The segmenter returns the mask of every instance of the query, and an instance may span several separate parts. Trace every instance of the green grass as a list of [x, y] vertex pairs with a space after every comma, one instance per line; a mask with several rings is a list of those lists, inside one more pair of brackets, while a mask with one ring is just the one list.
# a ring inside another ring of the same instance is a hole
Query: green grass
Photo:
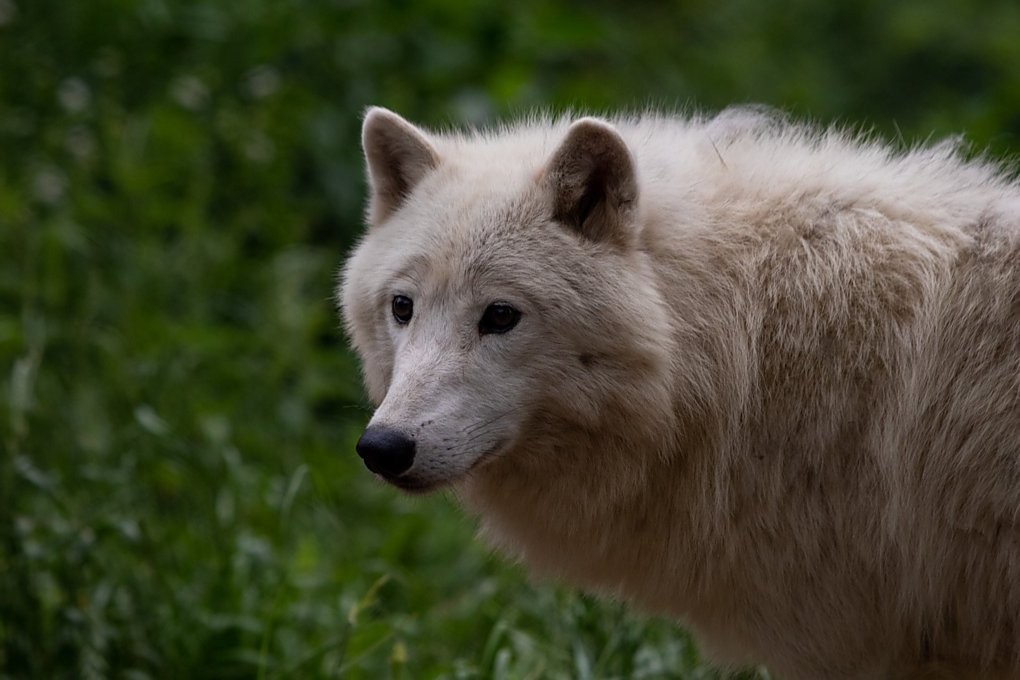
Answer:
[[712, 677], [681, 630], [549, 585], [536, 585], [474, 541], [472, 524], [442, 496], [413, 501], [374, 481], [352, 450], [367, 417], [356, 364], [339, 329], [332, 299], [335, 272], [359, 227], [363, 186], [357, 138], [360, 107], [334, 105], [315, 63], [331, 47], [314, 42], [323, 16], [284, 13], [271, 3], [250, 5], [252, 17], [200, 2], [169, 5], [113, 2], [19, 4], [1, 53], [0, 280], [0, 678], [545, 678]]
[[819, 118], [860, 120], [909, 139], [968, 129], [977, 145], [1008, 153], [1020, 133], [1020, 15], [1013, 0], [986, 3], [979, 16], [961, 20], [956, 0], [911, 0], [886, 9], [855, 1], [786, 0], [780, 9], [748, 1], [579, 5], [545, 0], [441, 0], [401, 1], [199, 0], [0, 0], [0, 678], [713, 678], [690, 640], [678, 627], [548, 584], [537, 584], [474, 541], [472, 524], [443, 496], [411, 500], [373, 481], [352, 450], [368, 414], [354, 360], [338, 327], [331, 294], [337, 267], [360, 231], [364, 188], [358, 138], [361, 112], [368, 103], [389, 106], [417, 121], [478, 123], [528, 108], [605, 108], [760, 101]]
[[33, 208], [33, 224], [6, 233], [4, 246], [20, 252], [18, 285], [6, 289], [13, 314], [4, 316], [2, 351], [13, 359], [3, 379], [4, 452], [0, 467], [0, 676], [50, 678], [165, 677], [519, 678], [710, 677], [687, 636], [670, 624], [645, 621], [621, 608], [547, 585], [530, 585], [521, 571], [493, 557], [473, 539], [473, 525], [445, 498], [409, 499], [371, 479], [352, 450], [365, 418], [354, 360], [342, 346], [328, 293], [338, 257], [326, 248], [289, 246], [256, 260], [214, 245], [200, 249], [181, 234], [127, 237], [115, 244], [87, 235], [74, 225], [75, 196], [66, 205]]
[[189, 246], [186, 237], [128, 239], [114, 246], [78, 233], [62, 207], [47, 209], [5, 244], [23, 253], [17, 313], [5, 318], [4, 350], [14, 357], [4, 384], [5, 427], [0, 528], [0, 670], [11, 677], [280, 677], [409, 678], [648, 677], [707, 677], [688, 638], [669, 624], [644, 622], [621, 609], [547, 586], [531, 586], [520, 571], [493, 558], [472, 540], [472, 526], [445, 498], [408, 499], [372, 480], [352, 451], [365, 417], [352, 358], [340, 344], [328, 292], [337, 258], [313, 248], [286, 247], [261, 261]]

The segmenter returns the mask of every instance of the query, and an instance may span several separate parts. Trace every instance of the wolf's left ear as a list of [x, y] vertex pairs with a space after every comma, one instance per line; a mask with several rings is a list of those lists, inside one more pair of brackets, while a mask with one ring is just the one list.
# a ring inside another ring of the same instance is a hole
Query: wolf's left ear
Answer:
[[373, 224], [381, 222], [400, 206], [414, 188], [439, 162], [439, 155], [427, 138], [419, 129], [398, 115], [384, 108], [374, 107], [365, 115], [362, 131], [362, 141], [372, 193], [370, 209], [370, 219]]
[[628, 245], [633, 237], [632, 222], [637, 200], [637, 183], [633, 160], [627, 145], [612, 125], [593, 118], [584, 118], [570, 125], [565, 139], [553, 154], [545, 170], [544, 179], [552, 192], [554, 219], [572, 228], [588, 239], [601, 242], [612, 242], [622, 246]]

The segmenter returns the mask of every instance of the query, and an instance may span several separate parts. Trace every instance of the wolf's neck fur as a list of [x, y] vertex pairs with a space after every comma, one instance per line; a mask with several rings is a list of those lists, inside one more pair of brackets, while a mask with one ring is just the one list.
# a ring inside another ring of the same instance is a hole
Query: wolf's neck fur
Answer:
[[[676, 442], [624, 440], [617, 430], [561, 437], [574, 443], [510, 453], [475, 472], [458, 487], [458, 495], [470, 511], [480, 516], [482, 534], [499, 548], [520, 559], [538, 575], [561, 577], [599, 591], [628, 596], [657, 611], [683, 616], [687, 612], [676, 608], [679, 593], [702, 591], [705, 575], [696, 563], [704, 552], [708, 527], [705, 518], [692, 514], [702, 504], [684, 497], [699, 492], [687, 458], [668, 452]], [[642, 574], [641, 578], [628, 583], [627, 575]], [[663, 535], [662, 526], [670, 526], [669, 535]], [[541, 481], [555, 479], [555, 485]]]

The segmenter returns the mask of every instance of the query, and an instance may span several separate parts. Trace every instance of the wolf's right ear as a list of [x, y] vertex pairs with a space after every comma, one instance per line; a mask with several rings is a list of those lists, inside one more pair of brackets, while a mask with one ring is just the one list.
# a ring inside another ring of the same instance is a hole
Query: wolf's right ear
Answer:
[[398, 115], [384, 108], [372, 107], [365, 116], [362, 131], [362, 142], [372, 194], [369, 213], [370, 221], [376, 225], [394, 212], [426, 174], [439, 164], [439, 155], [422, 131]]
[[553, 218], [586, 238], [598, 242], [610, 242], [624, 247], [633, 241], [632, 225], [638, 194], [636, 172], [631, 153], [621, 136], [611, 124], [594, 118], [583, 118], [570, 125], [564, 140], [553, 154], [545, 169], [544, 178], [553, 200]]

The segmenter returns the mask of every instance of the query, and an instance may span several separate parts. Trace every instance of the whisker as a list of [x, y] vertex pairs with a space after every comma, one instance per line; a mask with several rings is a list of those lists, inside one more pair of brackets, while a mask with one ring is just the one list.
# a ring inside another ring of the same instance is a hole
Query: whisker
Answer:
[[462, 435], [470, 436], [480, 428], [487, 427], [502, 418], [523, 408], [519, 406], [516, 406], [502, 412], [483, 422], [474, 424], [465, 428], [461, 432]]

